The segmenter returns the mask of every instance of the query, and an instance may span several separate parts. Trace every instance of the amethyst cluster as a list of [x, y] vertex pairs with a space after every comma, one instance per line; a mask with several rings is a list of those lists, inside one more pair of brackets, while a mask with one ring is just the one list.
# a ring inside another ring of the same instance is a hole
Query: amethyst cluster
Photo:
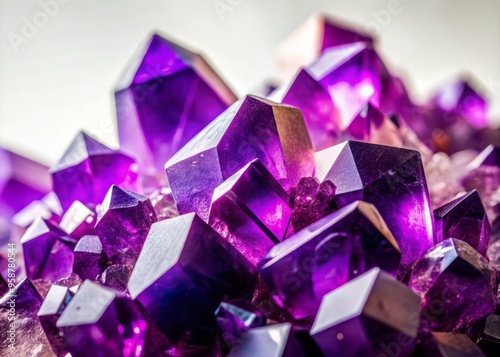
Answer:
[[280, 66], [296, 74], [266, 97], [253, 94], [238, 99], [202, 57], [158, 35], [153, 36], [128, 69], [115, 93], [120, 150], [111, 149], [85, 133], [79, 133], [55, 166], [49, 168], [1, 148], [0, 153], [0, 296], [0, 356], [125, 356], [234, 356], [342, 356], [395, 357], [500, 356], [500, 311], [498, 283], [500, 264], [500, 145], [500, 131], [490, 128], [485, 99], [468, 80], [456, 80], [445, 86], [425, 104], [414, 103], [401, 78], [397, 77], [377, 53], [375, 38], [322, 16], [313, 19], [280, 48]]

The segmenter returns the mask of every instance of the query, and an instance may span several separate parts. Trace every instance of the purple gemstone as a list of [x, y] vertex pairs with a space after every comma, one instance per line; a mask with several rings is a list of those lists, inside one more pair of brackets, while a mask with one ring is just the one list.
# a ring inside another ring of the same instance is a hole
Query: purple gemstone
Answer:
[[432, 332], [423, 337], [413, 356], [418, 357], [487, 357], [476, 344], [469, 339], [466, 335], [458, 333], [442, 332]]
[[95, 213], [90, 209], [82, 203], [78, 201], [74, 201], [62, 217], [61, 221], [59, 225], [61, 229], [73, 238], [78, 239], [86, 235], [90, 235], [95, 234], [94, 228], [96, 221]]
[[326, 180], [320, 184], [316, 178], [311, 177], [307, 177], [301, 179], [296, 187], [291, 188], [291, 195], [293, 203], [292, 221], [293, 229], [296, 232], [306, 227], [333, 212], [336, 207], [334, 201], [336, 189], [335, 185], [330, 181]]
[[115, 264], [117, 265], [112, 265], [106, 268], [102, 274], [100, 280], [101, 284], [107, 286], [116, 290], [120, 292], [126, 292], [127, 288], [128, 279], [131, 272], [129, 267], [125, 265]]
[[333, 102], [328, 91], [319, 84], [307, 71], [302, 69], [290, 83], [274, 92], [268, 97], [272, 100], [297, 107], [302, 111], [305, 123], [311, 139], [315, 151], [324, 149], [336, 143], [336, 139], [340, 136], [340, 115]]
[[73, 357], [96, 356], [115, 356], [134, 357], [142, 354], [147, 327], [146, 322], [135, 303], [125, 296], [86, 280], [79, 289], [57, 321], [57, 326], [63, 333], [67, 348]]
[[105, 269], [107, 261], [108, 261], [106, 255], [103, 250], [101, 242], [98, 236], [92, 235], [88, 235], [82, 237], [78, 242], [74, 250], [74, 255], [73, 272], [79, 275], [82, 280], [96, 280], [97, 276]]
[[353, 141], [346, 141], [316, 154], [316, 176], [320, 181], [329, 180], [333, 182], [337, 188], [335, 199], [340, 207], [356, 200], [362, 200], [373, 204], [378, 210], [396, 239], [402, 254], [402, 269], [404, 270], [423, 253], [433, 245], [434, 239], [434, 223], [426, 181], [420, 155], [417, 151]]
[[494, 270], [485, 258], [484, 258], [468, 244], [461, 240], [449, 238], [443, 241], [432, 248], [416, 261], [412, 269], [410, 278], [409, 285], [423, 300], [422, 318], [427, 326], [436, 331], [446, 331], [457, 332], [467, 327], [484, 316], [494, 311], [497, 301], [496, 295], [497, 291], [496, 275]]
[[488, 316], [484, 319], [471, 328], [467, 333], [472, 339], [481, 349], [487, 356], [496, 356], [500, 355], [500, 315], [493, 314]]
[[268, 100], [252, 96], [248, 96], [234, 104], [212, 122], [170, 159], [165, 166], [168, 180], [180, 213], [197, 212], [204, 220], [208, 220], [208, 213], [214, 189], [252, 160], [258, 158], [286, 190], [297, 183], [301, 177], [312, 175], [314, 170], [313, 150], [302, 115], [298, 109], [289, 106], [277, 104]]
[[476, 169], [481, 166], [500, 166], [500, 147], [492, 145], [489, 145], [468, 165], [468, 169], [471, 170]]
[[250, 271], [255, 271], [258, 263], [274, 244], [284, 239], [287, 231], [292, 211], [290, 207], [290, 197], [260, 161], [256, 160], [244, 167], [216, 188], [213, 196], [209, 219], [209, 223], [229, 244], [229, 248], [241, 263], [245, 265]]
[[109, 190], [102, 204], [98, 213], [98, 218], [95, 229], [101, 240], [104, 250], [108, 257], [113, 263], [122, 264], [128, 264], [132, 267], [142, 247], [152, 223], [156, 221], [156, 216], [151, 202], [147, 197], [125, 190], [113, 185]]
[[183, 146], [204, 127], [236, 100], [235, 96], [201, 56], [157, 35], [153, 35], [144, 49], [124, 76], [115, 94], [119, 137], [121, 147], [127, 152], [134, 155], [143, 169], [152, 172], [162, 172], [164, 164], [177, 150]]
[[310, 331], [312, 337], [325, 356], [387, 356], [389, 351], [398, 356], [409, 356], [415, 347], [418, 331], [420, 307], [420, 298], [408, 288], [377, 267], [360, 276], [356, 279], [334, 290], [325, 296]]
[[192, 213], [154, 223], [151, 228], [130, 278], [128, 285], [128, 289], [132, 298], [140, 303], [173, 345], [181, 341], [205, 346], [213, 341], [215, 323], [214, 312], [225, 294], [235, 295], [243, 292], [240, 287], [251, 283], [245, 270], [225, 249], [222, 245], [223, 238], [197, 216]]
[[68, 287], [53, 285], [48, 292], [38, 312], [38, 317], [50, 343], [54, 352], [59, 356], [65, 356], [68, 352], [65, 347], [65, 344], [61, 332], [56, 325], [58, 319], [72, 298], [74, 294], [70, 291]]
[[454, 238], [462, 240], [466, 242], [484, 256], [486, 256], [490, 235], [490, 225], [477, 190], [474, 190], [454, 200], [435, 210], [434, 214], [436, 225], [436, 234], [437, 242], [441, 242], [448, 238]]
[[21, 240], [24, 256], [27, 277], [31, 279], [44, 279], [52, 281], [67, 277], [71, 274], [73, 265], [73, 249], [76, 242], [52, 222], [37, 218], [33, 223], [26, 231]]
[[245, 340], [240, 344], [235, 346], [227, 357], [244, 357], [265, 356], [288, 357], [305, 357], [309, 355], [307, 348], [303, 342], [307, 337], [307, 332], [302, 329], [292, 325], [291, 323], [283, 323], [260, 327], [249, 330], [245, 336]]
[[344, 138], [359, 140], [364, 141], [368, 141], [376, 130], [382, 126], [384, 119], [384, 115], [375, 107], [371, 103], [367, 103], [360, 111], [360, 112], [355, 115], [352, 120], [348, 125], [343, 134]]
[[[51, 346], [37, 316], [37, 313], [42, 303], [42, 298], [33, 285], [28, 279], [24, 279], [8, 294], [4, 295], [0, 300], [0, 323], [2, 327], [0, 330], [0, 354], [3, 356], [13, 357], [22, 356], [54, 356]], [[13, 315], [11, 309], [16, 310]], [[9, 345], [13, 346], [11, 349]]]
[[110, 186], [114, 184], [122, 186], [126, 188], [135, 189], [137, 176], [137, 168], [134, 160], [118, 151], [112, 150], [81, 131], [76, 137], [57, 164], [50, 169], [52, 176], [54, 191], [60, 199], [62, 207], [65, 211], [76, 199], [86, 205], [95, 205], [101, 202]]
[[389, 271], [395, 276], [397, 273], [401, 256], [397, 244], [382, 218], [373, 205], [363, 202], [354, 202], [309, 226], [271, 249], [261, 263], [260, 271], [275, 300], [284, 307], [297, 319], [313, 316], [316, 312], [324, 295], [373, 267], [379, 266]]

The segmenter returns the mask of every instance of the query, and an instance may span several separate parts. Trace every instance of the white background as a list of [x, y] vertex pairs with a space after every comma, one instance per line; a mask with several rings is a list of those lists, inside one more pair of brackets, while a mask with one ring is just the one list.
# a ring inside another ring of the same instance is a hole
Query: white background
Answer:
[[[13, 36], [22, 34], [24, 20], [32, 21], [42, 9], [38, 0], [0, 0], [0, 144], [50, 164], [55, 162], [80, 128], [85, 128], [109, 144], [116, 145], [112, 95], [113, 86], [140, 43], [156, 29], [203, 53], [238, 95], [243, 95], [278, 74], [274, 54], [276, 46], [311, 14], [322, 11], [365, 27], [375, 22], [379, 28], [379, 49], [392, 67], [404, 75], [417, 98], [426, 99], [437, 85], [457, 74], [466, 71], [476, 76], [493, 101], [491, 109], [496, 118], [500, 113], [500, 0], [400, 0], [396, 12], [387, 17], [390, 0], [315, 0], [66, 0], [36, 33], [24, 42], [13, 46]], [[218, 1], [227, 4], [231, 9], [222, 14], [214, 9]]]

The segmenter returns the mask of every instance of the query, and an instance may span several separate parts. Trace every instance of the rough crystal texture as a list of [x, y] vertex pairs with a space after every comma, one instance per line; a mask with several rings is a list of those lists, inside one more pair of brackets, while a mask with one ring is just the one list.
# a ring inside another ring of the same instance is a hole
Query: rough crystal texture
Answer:
[[181, 213], [197, 212], [204, 220], [208, 219], [208, 213], [214, 189], [244, 166], [257, 157], [286, 190], [297, 183], [301, 177], [312, 176], [314, 169], [314, 160], [311, 142], [300, 110], [289, 106], [277, 104], [268, 100], [252, 96], [248, 96], [235, 103], [206, 127], [167, 162], [165, 168], [173, 196]]
[[487, 356], [500, 356], [500, 315], [493, 314], [488, 316], [470, 329], [468, 332], [468, 334], [472, 339], [482, 350]]
[[126, 265], [117, 264], [109, 266], [105, 269], [101, 276], [100, 280], [103, 285], [110, 287], [120, 292], [126, 292], [128, 280], [131, 272], [129, 267]]
[[454, 238], [462, 240], [466, 242], [484, 256], [486, 256], [490, 235], [490, 225], [477, 190], [474, 190], [448, 203], [434, 211], [436, 226], [436, 231], [437, 243], [449, 238]]
[[64, 210], [68, 209], [73, 202], [77, 200], [86, 205], [95, 205], [101, 202], [112, 183], [126, 188], [135, 189], [137, 177], [137, 166], [134, 160], [120, 152], [109, 148], [84, 133], [79, 133], [56, 165], [50, 169], [53, 182], [53, 188], [59, 199]]
[[73, 238], [78, 239], [86, 235], [90, 235], [95, 234], [94, 228], [96, 221], [95, 213], [90, 209], [79, 201], [74, 201], [68, 209], [63, 216], [59, 225], [61, 229]]
[[213, 314], [225, 294], [233, 295], [242, 292], [238, 289], [251, 280], [245, 269], [223, 248], [223, 238], [197, 216], [192, 213], [158, 222], [153, 224], [129, 280], [128, 289], [132, 298], [139, 301], [172, 344], [182, 341], [191, 344], [203, 345], [210, 344], [214, 337], [215, 318]]
[[[8, 357], [31, 356], [54, 356], [51, 346], [37, 316], [37, 313], [42, 303], [42, 298], [33, 285], [28, 279], [24, 279], [8, 294], [4, 296], [0, 300], [0, 322], [2, 327], [0, 330], [0, 355]], [[13, 308], [16, 313], [11, 313]], [[9, 345], [15, 346], [11, 349]]]
[[325, 356], [386, 356], [387, 349], [398, 348], [396, 355], [401, 356], [408, 356], [415, 348], [418, 330], [420, 307], [420, 298], [408, 288], [378, 268], [374, 268], [354, 280], [331, 292], [324, 297], [317, 315], [309, 332]]
[[458, 333], [440, 332], [432, 332], [424, 337], [412, 356], [413, 357], [487, 357], [476, 344], [469, 339], [466, 335]]
[[78, 242], [74, 250], [73, 272], [79, 275], [82, 280], [95, 280], [100, 273], [104, 270], [108, 261], [100, 240], [98, 236], [94, 235], [88, 235], [82, 237]]
[[139, 254], [152, 223], [156, 221], [156, 216], [151, 202], [147, 197], [125, 190], [113, 185], [109, 190], [100, 208], [95, 229], [101, 240], [104, 250], [108, 257], [113, 263], [120, 264], [128, 264], [132, 267], [136, 259]]
[[401, 249], [402, 257], [402, 270], [404, 270], [423, 253], [434, 244], [434, 221], [431, 209], [428, 190], [420, 155], [417, 151], [353, 141], [347, 141], [330, 148], [316, 153], [316, 176], [320, 181], [329, 180], [337, 187], [335, 199], [340, 207], [356, 200], [362, 200], [373, 204], [378, 210], [396, 239]]
[[42, 326], [53, 349], [57, 356], [65, 356], [68, 352], [65, 347], [65, 344], [61, 332], [56, 325], [58, 319], [72, 298], [74, 294], [70, 291], [68, 287], [53, 285], [48, 292], [38, 312], [38, 317]]
[[336, 189], [335, 185], [331, 181], [326, 180], [321, 183], [315, 178], [311, 177], [305, 177], [300, 180], [297, 186], [291, 189], [291, 196], [293, 204], [292, 220], [293, 230], [297, 232], [333, 212], [336, 207], [334, 200]]
[[497, 301], [497, 290], [496, 275], [494, 270], [485, 258], [484, 258], [468, 244], [463, 241], [451, 238], [443, 241], [432, 248], [416, 261], [412, 269], [409, 284], [412, 289], [422, 297], [423, 301], [422, 319], [426, 326], [436, 331], [446, 331], [457, 332], [467, 327], [484, 316], [494, 311]]
[[98, 357], [117, 356], [131, 357], [140, 356], [143, 351], [147, 325], [139, 309], [133, 301], [126, 297], [106, 288], [100, 286], [87, 280], [79, 289], [57, 321], [56, 327], [62, 330], [67, 348], [73, 357], [79, 357], [94, 356]]
[[374, 206], [364, 202], [354, 202], [304, 229], [273, 248], [262, 261], [260, 271], [267, 285], [278, 303], [286, 308], [297, 319], [313, 316], [316, 312], [324, 295], [373, 267], [379, 266], [396, 276], [401, 256], [397, 243]]
[[274, 244], [284, 240], [292, 212], [290, 205], [290, 197], [276, 180], [259, 160], [255, 160], [244, 167], [215, 189], [212, 201], [208, 223], [224, 238], [229, 242], [229, 248], [238, 260], [250, 270], [255, 271], [258, 263]]
[[290, 323], [282, 323], [260, 327], [249, 330], [245, 337], [244, 342], [234, 347], [231, 351], [228, 357], [244, 357], [265, 356], [288, 357], [304, 357], [308, 356], [304, 341], [307, 337], [307, 332], [294, 326]]
[[37, 218], [24, 234], [21, 240], [24, 256], [27, 277], [31, 279], [44, 279], [54, 281], [67, 277], [71, 274], [73, 265], [73, 252], [76, 242], [68, 236], [59, 228], [49, 221]]
[[161, 172], [164, 164], [172, 155], [226, 108], [237, 99], [232, 92], [204, 60], [202, 57], [158, 35], [153, 35], [140, 55], [136, 59], [123, 78], [115, 94], [117, 113], [117, 121], [120, 144], [124, 150], [134, 155], [143, 169]]

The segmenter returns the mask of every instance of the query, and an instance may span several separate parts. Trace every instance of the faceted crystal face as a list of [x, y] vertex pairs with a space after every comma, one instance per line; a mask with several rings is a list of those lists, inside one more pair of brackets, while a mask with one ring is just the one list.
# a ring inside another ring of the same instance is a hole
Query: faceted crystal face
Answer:
[[479, 347], [464, 334], [444, 332], [432, 332], [423, 337], [415, 352], [415, 356], [438, 357], [452, 357], [456, 356], [463, 357], [486, 357]]
[[474, 190], [448, 203], [434, 211], [436, 226], [436, 231], [437, 243], [449, 238], [454, 238], [462, 240], [466, 242], [484, 256], [486, 256], [486, 252], [489, 244], [490, 225], [477, 190]]
[[72, 202], [77, 200], [86, 205], [95, 205], [101, 202], [110, 186], [114, 184], [131, 189], [136, 188], [137, 168], [134, 160], [118, 151], [112, 150], [84, 133], [79, 133], [58, 163], [51, 170], [54, 191], [59, 198], [64, 210], [68, 209]]
[[119, 264], [128, 264], [132, 266], [140, 252], [152, 223], [156, 221], [156, 216], [150, 200], [146, 197], [120, 188], [116, 186], [112, 186], [109, 190], [100, 208], [97, 222], [95, 229], [103, 245], [104, 251], [112, 262]]
[[325, 356], [374, 356], [385, 355], [384, 346], [398, 345], [400, 356], [407, 356], [414, 350], [418, 331], [420, 308], [420, 298], [408, 288], [377, 267], [360, 276], [356, 279], [334, 290], [325, 296], [310, 331], [311, 336]]
[[280, 105], [258, 97], [247, 96], [230, 107], [205, 128], [166, 163], [165, 168], [173, 196], [181, 213], [196, 212], [207, 221], [210, 203], [214, 189], [248, 163], [257, 157], [285, 189], [296, 184], [301, 177], [313, 175], [314, 167], [312, 146], [307, 132], [302, 115], [298, 109], [284, 105]]
[[229, 243], [229, 247], [241, 263], [248, 267], [250, 271], [255, 271], [258, 263], [274, 244], [284, 239], [289, 223], [292, 211], [290, 207], [290, 198], [281, 186], [260, 161], [256, 160], [244, 167], [215, 189], [209, 216], [209, 224]]
[[71, 274], [73, 265], [73, 249], [76, 242], [68, 236], [59, 228], [49, 221], [37, 218], [27, 230], [21, 239], [23, 250], [27, 277], [31, 279], [44, 279], [52, 281], [67, 277]]
[[363, 107], [367, 101], [371, 101], [374, 105], [379, 105], [381, 88], [380, 77], [381, 63], [379, 58], [373, 49], [367, 44], [362, 42], [355, 43], [334, 47], [327, 50], [307, 69], [308, 73], [324, 87], [328, 92], [340, 114], [340, 123], [342, 129], [346, 127], [352, 119]]
[[130, 268], [126, 265], [120, 264], [116, 264], [110, 266], [105, 269], [101, 276], [100, 281], [103, 285], [107, 286], [121, 292], [125, 293], [127, 289], [127, 285], [130, 273]]
[[60, 228], [73, 238], [78, 239], [86, 235], [90, 235], [95, 234], [94, 228], [96, 219], [94, 211], [93, 211], [79, 201], [74, 201], [63, 216], [60, 223]]
[[237, 99], [233, 93], [203, 59], [202, 57], [183, 48], [157, 35], [153, 35], [143, 52], [137, 57], [125, 76], [115, 94], [120, 145], [126, 151], [134, 155], [143, 169], [161, 172], [166, 161], [212, 120]]
[[149, 315], [172, 344], [182, 341], [191, 344], [206, 345], [214, 339], [214, 312], [225, 294], [233, 295], [243, 291], [238, 289], [252, 280], [244, 268], [227, 252], [222, 244], [223, 239], [209, 226], [193, 213], [153, 223], [128, 283], [128, 289], [132, 298], [138, 301], [148, 311]]
[[[0, 350], [3, 355], [11, 357], [18, 356], [29, 356], [35, 353], [41, 356], [53, 356], [54, 354], [50, 344], [37, 316], [37, 313], [42, 303], [42, 298], [33, 285], [28, 279], [24, 279], [8, 294], [4, 296], [0, 299], [0, 322], [3, 326], [0, 330]], [[15, 313], [12, 317], [11, 308], [15, 308]], [[8, 348], [12, 344], [15, 348]]]
[[481, 349], [488, 356], [494, 356], [499, 355], [500, 351], [500, 315], [493, 314], [488, 316], [482, 321], [471, 328], [467, 333], [472, 339]]
[[269, 98], [279, 102], [297, 107], [301, 110], [315, 151], [324, 149], [334, 144], [340, 133], [340, 115], [332, 100], [328, 91], [315, 80], [307, 71], [302, 69], [291, 82], [288, 86], [281, 88], [272, 94]]
[[[450, 331], [455, 332], [471, 325], [482, 317], [494, 311], [497, 301], [497, 288], [495, 271], [485, 258], [484, 258], [468, 244], [460, 240], [450, 238], [438, 244], [425, 253], [413, 266], [409, 282], [409, 286], [423, 298], [422, 318], [427, 326], [436, 331]], [[479, 301], [478, 296], [482, 297]]]
[[57, 327], [63, 331], [68, 351], [75, 357], [91, 356], [125, 356], [132, 357], [141, 355], [144, 348], [144, 344], [147, 327], [146, 322], [135, 303], [125, 296], [86, 280], [80, 288], [57, 321]]
[[104, 251], [99, 237], [95, 235], [88, 235], [82, 237], [78, 242], [74, 250], [74, 255], [73, 272], [79, 275], [82, 280], [88, 279], [94, 281], [105, 268], [108, 260]]
[[469, 164], [468, 169], [472, 170], [477, 168], [481, 166], [500, 166], [500, 147], [489, 145]]
[[307, 335], [295, 327], [290, 323], [277, 324], [255, 328], [248, 331], [243, 342], [239, 345], [236, 345], [230, 352], [229, 357], [248, 357], [257, 356], [304, 357], [308, 355], [306, 349], [301, 343], [300, 339], [302, 334]]
[[384, 119], [384, 115], [375, 107], [371, 103], [367, 103], [361, 110], [361, 111], [354, 116], [352, 120], [348, 125], [343, 134], [343, 136], [350, 139], [366, 141], [370, 139], [375, 130], [379, 128], [383, 123]]
[[396, 239], [402, 254], [402, 269], [404, 270], [423, 253], [433, 245], [434, 239], [434, 223], [427, 186], [420, 156], [417, 151], [353, 141], [348, 141], [316, 153], [316, 177], [321, 181], [330, 179], [337, 188], [335, 200], [339, 206], [343, 206], [355, 200], [362, 200], [373, 204], [378, 210]]
[[273, 248], [262, 261], [260, 271], [275, 300], [284, 307], [297, 319], [313, 316], [316, 312], [324, 295], [373, 267], [379, 266], [389, 271], [396, 276], [401, 257], [397, 243], [373, 205], [362, 202], [354, 202], [307, 227]]

